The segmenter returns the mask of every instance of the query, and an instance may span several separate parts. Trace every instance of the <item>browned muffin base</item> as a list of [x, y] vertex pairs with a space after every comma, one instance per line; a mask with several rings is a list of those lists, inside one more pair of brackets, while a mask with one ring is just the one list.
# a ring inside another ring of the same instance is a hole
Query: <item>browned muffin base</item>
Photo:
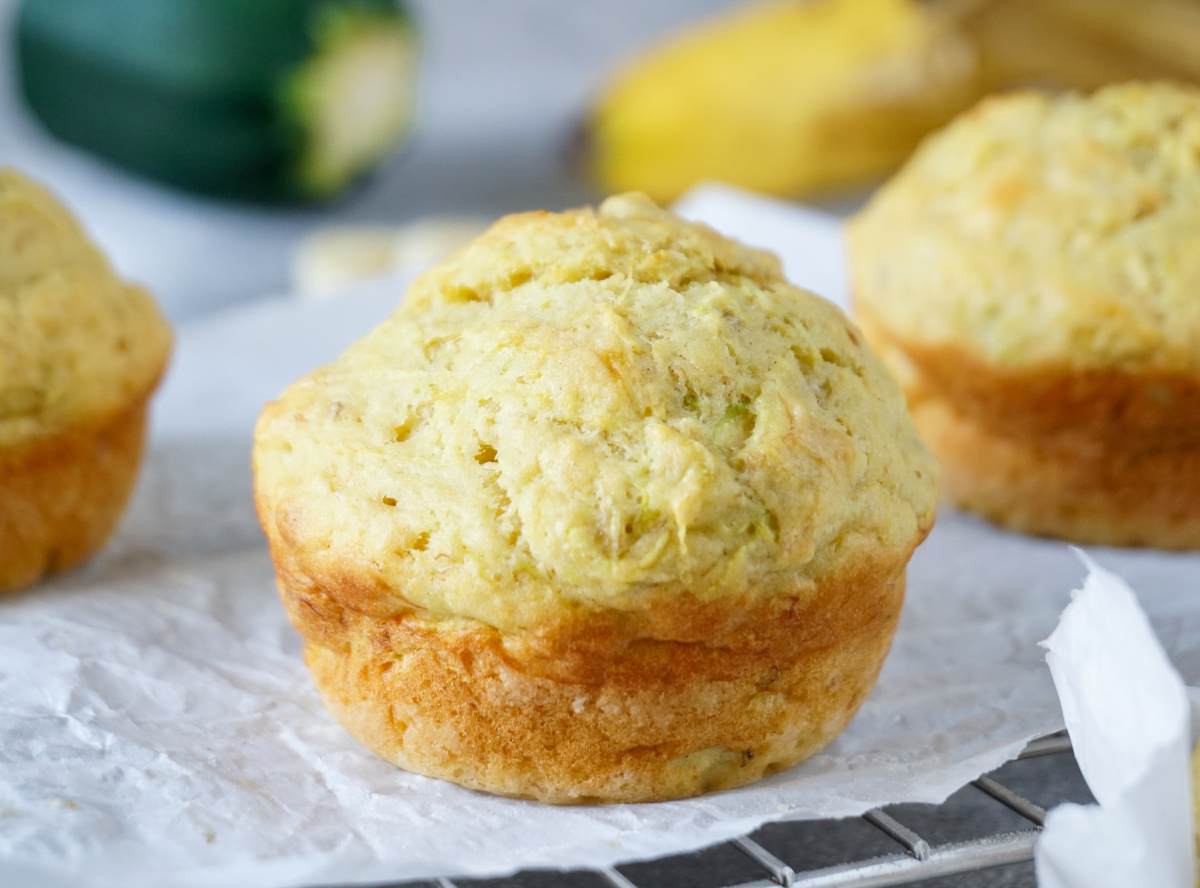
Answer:
[[94, 427], [76, 430], [12, 454], [0, 454], [0, 591], [14, 590], [34, 583], [44, 575], [75, 567], [105, 543], [121, 516], [136, 479], [144, 444], [147, 413], [145, 398], [132, 407]]
[[1200, 378], [1181, 373], [1128, 371], [1118, 368], [1081, 370], [1067, 367], [998, 368], [959, 348], [928, 348], [898, 339], [859, 307], [857, 312], [865, 335], [895, 369], [903, 385], [918, 432], [942, 465], [942, 492], [957, 505], [1013, 530], [1091, 544], [1187, 549], [1200, 548]]
[[[796, 598], [760, 605], [738, 614], [741, 630], [728, 636], [716, 629], [714, 642], [621, 637], [598, 619], [600, 642], [571, 633], [555, 636], [552, 629], [530, 644], [469, 620], [433, 621], [412, 615], [384, 618], [353, 612], [283, 564], [280, 587], [291, 618], [306, 640], [306, 660], [331, 711], [353, 735], [381, 756], [405, 769], [494, 793], [557, 803], [636, 802], [678, 798], [752, 782], [809, 757], [842, 731], [873, 686], [890, 645], [902, 603], [904, 560], [899, 565], [829, 582]], [[727, 624], [737, 604], [721, 603], [730, 613], [716, 615], [708, 605], [693, 608]]]
[[1126, 442], [1105, 441], [1082, 434], [1014, 435], [998, 433], [962, 416], [941, 399], [925, 398], [914, 404], [913, 415], [920, 434], [941, 461], [943, 490], [950, 500], [1001, 525], [1032, 534], [1059, 537], [1083, 543], [1185, 549], [1200, 548], [1200, 447], [1160, 445], [1135, 433]]

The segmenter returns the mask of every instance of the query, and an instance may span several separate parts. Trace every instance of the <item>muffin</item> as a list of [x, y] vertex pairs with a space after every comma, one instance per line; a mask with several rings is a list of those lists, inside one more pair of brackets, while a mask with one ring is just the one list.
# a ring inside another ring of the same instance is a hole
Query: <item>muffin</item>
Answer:
[[121, 282], [69, 212], [49, 193], [12, 170], [0, 169], [0, 591], [26, 586], [47, 573], [70, 568], [105, 543], [122, 512], [135, 479], [142, 452], [148, 400], [164, 368], [170, 348], [170, 332], [151, 298], [142, 289]]
[[405, 769], [495, 793], [563, 803], [663, 800], [748, 783], [809, 756], [841, 731], [869, 692], [890, 645], [903, 595], [906, 562], [934, 519], [935, 467], [911, 426], [898, 386], [836, 307], [785, 282], [776, 259], [664, 212], [641, 196], [623, 196], [590, 210], [506, 217], [449, 261], [416, 280], [396, 313], [332, 364], [295, 383], [260, 415], [254, 453], [256, 501], [289, 615], [305, 641], [306, 661], [331, 711], [365, 745]]
[[1186, 548], [1200, 547], [1200, 90], [1164, 84], [1131, 84], [1103, 89], [1092, 96], [1020, 94], [988, 100], [931, 139], [849, 226], [855, 311], [864, 331], [902, 380], [919, 431], [942, 464], [946, 494], [959, 505], [1013, 529], [1091, 543]]

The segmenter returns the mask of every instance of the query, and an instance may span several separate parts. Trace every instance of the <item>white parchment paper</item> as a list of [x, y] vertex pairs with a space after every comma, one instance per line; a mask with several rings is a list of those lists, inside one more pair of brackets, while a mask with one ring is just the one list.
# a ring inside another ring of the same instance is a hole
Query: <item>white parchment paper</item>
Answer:
[[1158, 643], [1133, 591], [1120, 577], [1091, 564], [1088, 576], [1044, 647], [1079, 766], [1099, 805], [1064, 804], [1051, 811], [1037, 847], [1036, 868], [1041, 888], [1125, 888], [1144, 885], [1159, 888], [1193, 888], [1195, 881], [1190, 768], [1192, 720], [1188, 691]]
[[[260, 405], [301, 372], [332, 357], [394, 307], [397, 284], [380, 284], [324, 304], [264, 303], [181, 330], [174, 367], [157, 403], [152, 445], [142, 482], [118, 539], [88, 568], [0, 601], [0, 886], [292, 886], [444, 875], [494, 875], [524, 867], [594, 866], [688, 850], [745, 833], [767, 820], [852, 815], [891, 801], [938, 802], [970, 779], [1014, 756], [1029, 738], [1062, 726], [1059, 707], [1039, 648], [1084, 571], [1065, 545], [1007, 534], [947, 510], [911, 565], [907, 610], [877, 689], [843, 737], [805, 764], [750, 787], [677, 803], [563, 809], [489, 797], [398, 771], [359, 747], [325, 713], [298, 658], [299, 645], [275, 597], [271, 567], [251, 511], [248, 460], [252, 422]], [[1095, 556], [1135, 584], [1166, 648], [1185, 678], [1200, 677], [1200, 556], [1096, 550]], [[836, 222], [815, 217], [789, 217], [777, 205], [769, 210], [792, 276], [801, 282], [839, 280], [840, 250]], [[718, 190], [700, 195], [687, 209], [732, 231], [762, 223], [761, 205]]]

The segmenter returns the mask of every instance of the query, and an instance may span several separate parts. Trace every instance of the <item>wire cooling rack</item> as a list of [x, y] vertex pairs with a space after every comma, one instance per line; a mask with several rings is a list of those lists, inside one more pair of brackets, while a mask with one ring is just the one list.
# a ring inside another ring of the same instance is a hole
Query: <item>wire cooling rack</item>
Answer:
[[[923, 836], [920, 830], [900, 816], [876, 808], [860, 818], [894, 851], [849, 862], [797, 871], [749, 835], [727, 844], [748, 858], [761, 877], [727, 883], [724, 888], [877, 888], [907, 884], [938, 877], [969, 873], [1030, 861], [1046, 813], [1043, 808], [994, 776], [982, 776], [970, 784], [992, 803], [1014, 813], [1027, 826], [957, 842], [937, 843]], [[1024, 760], [1048, 756], [1070, 757], [1072, 750], [1068, 736], [1063, 732], [1032, 741], [1018, 758]], [[611, 888], [644, 888], [637, 875], [609, 868], [573, 874], [577, 877], [587, 876], [586, 884]], [[445, 878], [409, 885], [434, 885], [441, 888], [482, 888], [523, 884], [521, 875], [503, 880], [458, 880]], [[538, 884], [557, 884], [557, 877], [565, 881], [569, 874], [555, 874], [550, 881], [539, 880]], [[622, 869], [637, 869], [637, 864]]]

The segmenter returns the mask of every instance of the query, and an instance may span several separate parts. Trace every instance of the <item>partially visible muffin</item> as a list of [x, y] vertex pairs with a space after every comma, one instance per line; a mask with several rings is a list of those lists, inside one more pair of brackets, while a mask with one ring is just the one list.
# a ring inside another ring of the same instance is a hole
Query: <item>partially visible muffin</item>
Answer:
[[746, 783], [809, 756], [841, 731], [874, 683], [896, 627], [907, 561], [933, 521], [936, 468], [911, 427], [898, 387], [836, 307], [785, 282], [776, 259], [660, 210], [644, 198], [625, 195], [593, 210], [505, 218], [454, 258], [415, 281], [399, 311], [335, 362], [292, 385], [259, 419], [254, 455], [256, 501], [289, 614], [306, 641], [306, 659], [331, 710], [363, 743], [404, 768], [493, 792], [557, 802], [669, 799]]
[[69, 212], [48, 192], [11, 169], [0, 169], [0, 591], [26, 586], [47, 573], [74, 566], [104, 543], [120, 517], [136, 476], [143, 444], [147, 401], [164, 368], [170, 348], [170, 331], [151, 298], [141, 289], [121, 282]]
[[[1200, 742], [1193, 749], [1190, 760], [1190, 775], [1193, 827], [1193, 845], [1196, 859], [1200, 861]], [[1197, 883], [1200, 884], [1200, 873], [1197, 873]]]
[[919, 431], [942, 463], [946, 492], [958, 504], [1014, 529], [1086, 542], [1188, 548], [1200, 547], [1200, 90], [1166, 84], [1130, 84], [1105, 89], [1092, 96], [1021, 94], [988, 100], [930, 139], [849, 227], [855, 311], [865, 331], [903, 381]]

